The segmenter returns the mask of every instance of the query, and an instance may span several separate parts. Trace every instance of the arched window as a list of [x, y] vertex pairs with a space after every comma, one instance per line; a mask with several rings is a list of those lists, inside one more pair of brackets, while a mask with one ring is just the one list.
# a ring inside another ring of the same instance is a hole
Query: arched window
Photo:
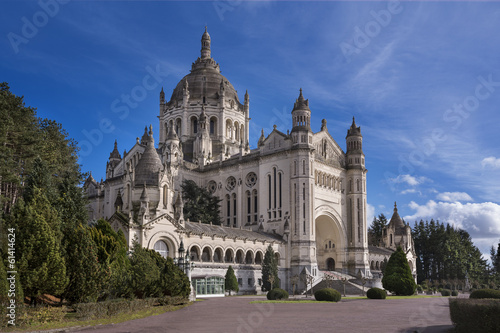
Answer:
[[237, 225], [237, 198], [235, 193], [234, 192], [232, 196], [233, 202], [233, 226], [236, 227]]
[[202, 255], [202, 261], [205, 262], [211, 262], [212, 260], [211, 255], [211, 251], [209, 247], [205, 247], [203, 250]]
[[233, 263], [234, 261], [234, 253], [232, 249], [228, 248], [229, 249], [226, 249], [224, 257], [224, 262], [229, 263]]
[[200, 255], [198, 247], [194, 246], [192, 246], [189, 251], [190, 253], [191, 261], [199, 261]]
[[252, 215], [251, 217], [252, 211], [251, 207], [252, 203], [252, 199], [250, 191], [248, 191], [246, 192], [247, 204], [247, 224], [250, 224], [252, 220]]
[[154, 246], [154, 250], [159, 253], [162, 257], [167, 258], [168, 256], [168, 247], [166, 243], [164, 241], [160, 240], [156, 242]]
[[198, 121], [196, 117], [192, 117], [191, 120], [191, 134], [196, 134], [198, 130]]
[[306, 161], [304, 160], [302, 161], [303, 175], [307, 174], [306, 173]]
[[253, 190], [253, 202], [254, 206], [253, 207], [254, 219], [254, 223], [257, 223], [258, 219], [258, 201], [257, 190]]
[[167, 206], [168, 202], [167, 203], [168, 199], [168, 189], [167, 185], [164, 185], [163, 190], [163, 205], [166, 206]]
[[181, 127], [182, 122], [181, 119], [177, 119], [176, 122], [176, 129], [175, 127], [176, 132], [179, 137], [182, 135], [182, 125]]
[[227, 226], [230, 226], [231, 222], [231, 203], [230, 196], [228, 195], [226, 195], [226, 218]]
[[210, 119], [210, 135], [216, 136], [217, 134], [217, 118], [213, 117], [211, 118]]

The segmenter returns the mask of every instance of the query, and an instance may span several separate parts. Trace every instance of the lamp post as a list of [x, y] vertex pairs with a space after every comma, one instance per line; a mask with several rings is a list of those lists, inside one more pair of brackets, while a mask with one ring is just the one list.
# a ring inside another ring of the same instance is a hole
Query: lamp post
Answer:
[[191, 272], [194, 268], [194, 263], [190, 261], [189, 252], [187, 252], [184, 256], [185, 251], [183, 243], [183, 241], [181, 238], [181, 242], [178, 251], [178, 257], [174, 259], [174, 264], [175, 264], [185, 273], [188, 278], [191, 292], [189, 297], [191, 301], [194, 301], [195, 299], [194, 291], [192, 286], [191, 279]]

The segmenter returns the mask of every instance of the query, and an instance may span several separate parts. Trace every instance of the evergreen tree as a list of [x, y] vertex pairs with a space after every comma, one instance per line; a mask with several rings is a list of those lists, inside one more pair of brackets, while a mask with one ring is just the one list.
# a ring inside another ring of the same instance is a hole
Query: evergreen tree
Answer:
[[386, 227], [388, 223], [387, 219], [384, 214], [380, 214], [378, 217], [374, 217], [373, 221], [368, 230], [368, 237], [369, 245], [378, 246], [379, 246], [382, 240], [382, 235], [384, 227]]
[[414, 280], [405, 254], [401, 247], [398, 247], [396, 251], [391, 256], [386, 267], [382, 282], [384, 288], [397, 295], [413, 295], [416, 288], [416, 284]]
[[238, 282], [233, 269], [230, 265], [225, 276], [225, 290], [229, 292], [229, 296], [231, 296], [231, 291], [235, 291], [236, 293], [239, 291], [239, 287]]
[[1, 250], [0, 253], [0, 305], [3, 306], [8, 300], [8, 296], [7, 298], [9, 287], [9, 285], [7, 280], [7, 276], [6, 269], [4, 263], [4, 259], [3, 261]]
[[160, 287], [159, 287], [158, 283], [160, 279], [160, 270], [154, 257], [152, 257], [148, 251], [142, 247], [139, 243], [135, 242], [134, 243], [130, 260], [131, 265], [130, 270], [130, 280], [129, 285], [133, 293], [140, 298], [151, 297], [159, 294]]
[[57, 238], [57, 233], [53, 227], [58, 225], [58, 216], [57, 212], [51, 205], [41, 189], [34, 188], [32, 201], [25, 205], [21, 200], [15, 207], [13, 217], [9, 224], [16, 229], [16, 240], [17, 247], [16, 252], [17, 262], [19, 263], [18, 270], [20, 272], [22, 285], [27, 295], [31, 297], [32, 302], [35, 302], [35, 298], [44, 293], [55, 295], [59, 294], [63, 292], [68, 282], [66, 271], [66, 265], [60, 249], [60, 242]]
[[[278, 265], [274, 251], [270, 244], [266, 251], [262, 265], [262, 291], [269, 291], [275, 288], [280, 288], [280, 281], [278, 277]], [[271, 280], [273, 282], [271, 285]]]
[[80, 225], [72, 233], [68, 234], [66, 249], [66, 268], [69, 281], [68, 285], [62, 296], [71, 303], [95, 302], [101, 294], [104, 286], [109, 278], [109, 267], [107, 261], [100, 263], [98, 257], [96, 246], [87, 227]]
[[211, 194], [206, 188], [197, 186], [195, 182], [191, 180], [184, 180], [181, 186], [183, 195], [184, 205], [183, 213], [185, 219], [189, 219], [191, 221], [200, 221], [203, 223], [211, 223], [217, 225], [221, 225], [220, 212], [220, 205], [221, 199]]

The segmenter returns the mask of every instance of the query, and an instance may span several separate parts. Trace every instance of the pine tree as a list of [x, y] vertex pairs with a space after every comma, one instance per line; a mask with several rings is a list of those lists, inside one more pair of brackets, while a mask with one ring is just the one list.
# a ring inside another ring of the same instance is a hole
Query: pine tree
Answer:
[[52, 207], [41, 189], [34, 188], [32, 201], [25, 205], [22, 201], [15, 208], [15, 213], [10, 223], [16, 230], [16, 239], [18, 247], [15, 255], [19, 255], [18, 262], [19, 263], [18, 270], [21, 275], [21, 280], [24, 291], [30, 297], [33, 303], [38, 296], [44, 293], [48, 293], [54, 295], [61, 294], [64, 290], [68, 282], [66, 271], [66, 265], [60, 249], [60, 240], [56, 238], [58, 233], [53, 228], [59, 224], [57, 211]]
[[386, 227], [387, 223], [388, 223], [387, 219], [384, 214], [380, 214], [378, 217], [374, 217], [373, 221], [368, 230], [368, 235], [369, 245], [378, 246], [379, 246], [382, 240], [382, 235], [384, 227]]
[[[266, 251], [262, 265], [262, 291], [269, 291], [275, 288], [280, 287], [280, 281], [278, 277], [278, 264], [275, 256], [274, 251], [270, 245], [269, 245]], [[272, 286], [271, 281], [273, 281]]]
[[233, 269], [232, 266], [229, 266], [225, 276], [225, 290], [229, 292], [229, 296], [231, 296], [231, 291], [235, 291], [236, 293], [239, 291], [239, 287], [238, 282]]
[[110, 271], [108, 262], [99, 263], [96, 245], [93, 241], [88, 227], [80, 225], [73, 232], [68, 235], [66, 247], [66, 269], [69, 282], [67, 287], [62, 297], [72, 303], [91, 302], [95, 302], [101, 294], [103, 288], [109, 279]]
[[416, 284], [413, 277], [405, 254], [401, 247], [398, 247], [396, 251], [391, 256], [386, 267], [382, 282], [384, 288], [397, 295], [413, 295], [416, 288]]

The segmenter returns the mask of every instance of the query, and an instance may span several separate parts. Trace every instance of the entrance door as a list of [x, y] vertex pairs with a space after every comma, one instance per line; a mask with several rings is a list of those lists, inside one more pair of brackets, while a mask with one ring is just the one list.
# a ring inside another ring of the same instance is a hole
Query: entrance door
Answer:
[[334, 271], [335, 269], [335, 260], [332, 258], [328, 258], [327, 261], [327, 270], [330, 271]]

